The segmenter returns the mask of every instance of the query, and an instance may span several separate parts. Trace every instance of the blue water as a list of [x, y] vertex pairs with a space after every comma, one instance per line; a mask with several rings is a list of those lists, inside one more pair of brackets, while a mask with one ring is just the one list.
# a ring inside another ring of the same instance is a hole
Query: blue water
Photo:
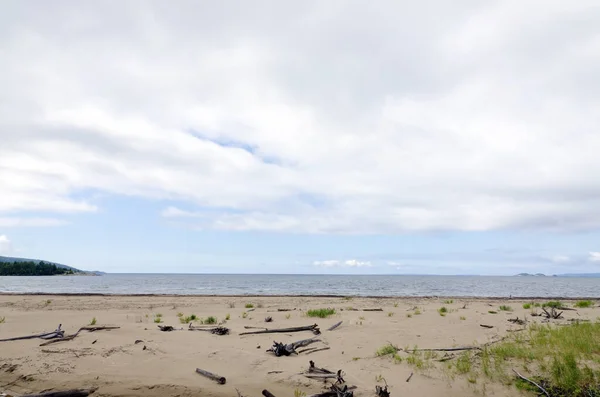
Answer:
[[187, 295], [344, 295], [367, 296], [409, 296], [534, 297], [600, 297], [600, 278], [542, 277], [455, 276], [355, 275], [243, 275], [193, 274], [189, 275], [177, 274], [109, 274], [101, 276], [9, 277], [0, 277], [0, 293], [84, 293], [107, 294], [164, 294]]

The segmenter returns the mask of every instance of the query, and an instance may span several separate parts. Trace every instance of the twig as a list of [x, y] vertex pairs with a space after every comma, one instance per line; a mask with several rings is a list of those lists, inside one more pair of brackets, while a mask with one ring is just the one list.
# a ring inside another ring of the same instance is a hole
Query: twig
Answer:
[[407, 383], [410, 381], [413, 375], [413, 372], [411, 372], [411, 373], [407, 379], [406, 380]]
[[364, 311], [369, 311], [367, 312], [371, 311], [376, 312], [374, 311], [381, 312], [384, 310], [381, 308], [374, 308], [372, 309], [361, 309]]
[[494, 327], [492, 325], [480, 324], [480, 327], [486, 328], [490, 329]]
[[335, 324], [326, 330], [328, 331], [332, 331], [339, 327], [343, 322], [344, 321], [339, 321], [339, 322]]
[[466, 347], [446, 348], [435, 348], [415, 349], [411, 349], [407, 350], [407, 352], [420, 351], [446, 351], [444, 352], [451, 351], [456, 351], [477, 350], [481, 350], [481, 348], [477, 346], [469, 346], [471, 347]]
[[515, 374], [520, 378], [532, 384], [542, 391], [547, 397], [550, 397], [549, 393], [541, 386], [532, 380], [529, 379], [525, 377], [518, 372], [514, 369], [512, 369]]
[[312, 350], [306, 353], [307, 355], [310, 354], [321, 351], [329, 350], [331, 348], [329, 347], [322, 347], [324, 348], [320, 348]]

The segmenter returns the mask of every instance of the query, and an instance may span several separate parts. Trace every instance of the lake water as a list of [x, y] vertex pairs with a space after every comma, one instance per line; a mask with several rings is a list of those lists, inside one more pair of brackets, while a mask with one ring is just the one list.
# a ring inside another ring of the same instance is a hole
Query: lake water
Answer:
[[359, 275], [258, 275], [180, 274], [108, 274], [101, 276], [8, 277], [0, 277], [0, 293], [64, 293], [87, 294], [164, 294], [187, 295], [341, 295], [370, 296], [445, 296], [496, 297], [600, 297], [600, 278], [542, 277], [453, 276]]

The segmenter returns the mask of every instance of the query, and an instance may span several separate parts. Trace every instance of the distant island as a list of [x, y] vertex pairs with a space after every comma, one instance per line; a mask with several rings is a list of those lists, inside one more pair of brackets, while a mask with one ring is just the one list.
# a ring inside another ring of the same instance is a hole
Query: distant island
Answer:
[[43, 276], [66, 275], [99, 275], [104, 274], [101, 272], [90, 272], [81, 270], [65, 265], [42, 260], [8, 257], [0, 256], [0, 276]]
[[[600, 273], [570, 273], [568, 274], [560, 274], [556, 275], [556, 274], [552, 275], [552, 277], [564, 277], [587, 278], [593, 278], [600, 277]], [[520, 273], [514, 276], [519, 277], [550, 277], [542, 273], [530, 274], [532, 273]]]

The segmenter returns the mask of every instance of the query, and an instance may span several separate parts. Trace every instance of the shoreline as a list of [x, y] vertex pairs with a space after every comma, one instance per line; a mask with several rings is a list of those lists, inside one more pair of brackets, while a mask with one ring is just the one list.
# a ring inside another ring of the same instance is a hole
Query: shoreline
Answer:
[[0, 296], [39, 296], [72, 297], [154, 297], [175, 298], [179, 297], [186, 298], [217, 298], [221, 297], [228, 298], [320, 298], [361, 299], [400, 299], [404, 300], [417, 299], [452, 299], [475, 300], [510, 300], [514, 301], [527, 300], [565, 300], [569, 301], [580, 300], [596, 300], [600, 299], [600, 295], [596, 296], [567, 297], [563, 296], [473, 296], [447, 295], [344, 295], [322, 294], [289, 294], [285, 295], [279, 294], [189, 294], [157, 294], [153, 293], [125, 294], [87, 293], [74, 293], [32, 292], [0, 292]]

